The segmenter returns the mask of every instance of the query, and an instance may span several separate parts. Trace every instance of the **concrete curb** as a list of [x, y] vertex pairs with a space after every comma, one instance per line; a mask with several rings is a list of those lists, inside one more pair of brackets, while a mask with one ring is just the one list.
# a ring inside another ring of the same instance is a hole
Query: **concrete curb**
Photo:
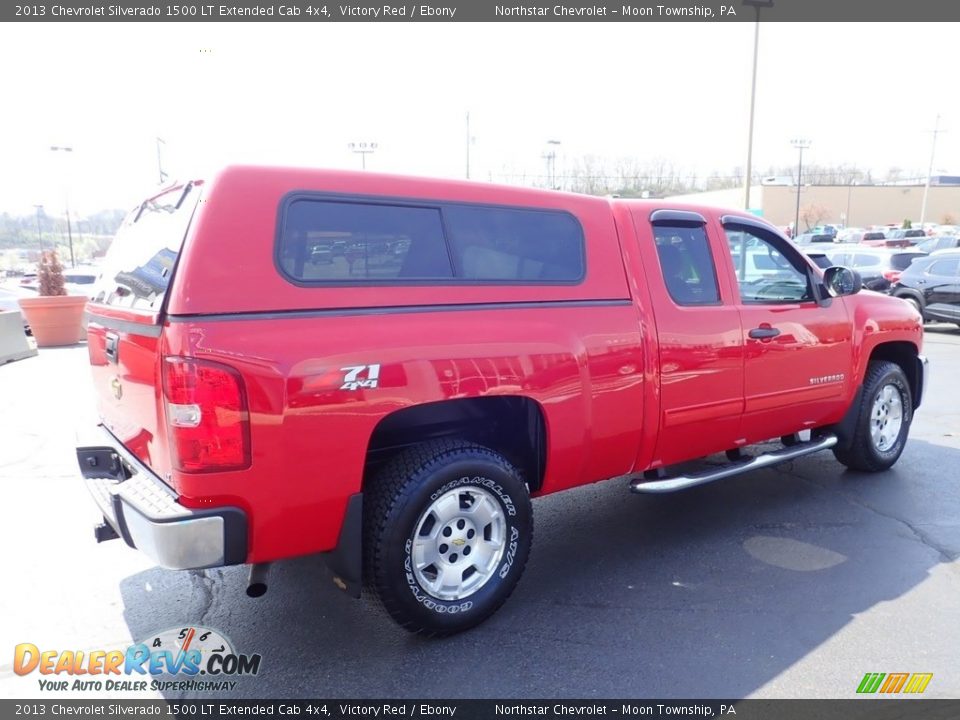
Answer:
[[24, 332], [23, 317], [19, 311], [0, 311], [0, 365], [10, 362], [35, 356], [39, 353], [34, 345], [29, 342]]

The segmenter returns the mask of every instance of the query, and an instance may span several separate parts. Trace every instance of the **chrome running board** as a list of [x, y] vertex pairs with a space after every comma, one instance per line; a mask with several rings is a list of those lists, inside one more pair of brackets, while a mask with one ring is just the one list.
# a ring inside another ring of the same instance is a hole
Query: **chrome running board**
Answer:
[[829, 434], [815, 440], [794, 444], [772, 452], [762, 454], [745, 461], [732, 463], [689, 475], [655, 480], [650, 480], [640, 477], [630, 483], [630, 491], [637, 493], [653, 493], [657, 494], [673, 492], [704, 484], [759, 469], [771, 466], [833, 447], [838, 441], [835, 435]]

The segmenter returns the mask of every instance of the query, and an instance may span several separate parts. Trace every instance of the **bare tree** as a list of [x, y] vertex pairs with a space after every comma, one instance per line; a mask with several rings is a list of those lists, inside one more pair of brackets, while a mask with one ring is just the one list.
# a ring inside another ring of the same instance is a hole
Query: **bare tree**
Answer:
[[[610, 157], [585, 155], [568, 160], [560, 185], [572, 191], [594, 195], [615, 194], [627, 197], [641, 196], [648, 193], [654, 197], [742, 187], [745, 179], [743, 167], [734, 167], [725, 172], [715, 170], [705, 175], [681, 168], [662, 156], [644, 157], [625, 155]], [[814, 185], [869, 185], [875, 182], [870, 170], [862, 170], [851, 164], [825, 165], [810, 164], [803, 167], [803, 183]], [[531, 173], [522, 167], [505, 167], [497, 179], [513, 184], [545, 186], [546, 182], [542, 173]], [[795, 183], [797, 167], [793, 165], [770, 166], [762, 173], [758, 173], [753, 180], [769, 177], [785, 178]], [[902, 168], [892, 167], [886, 172], [886, 183], [904, 179]], [[814, 225], [824, 218], [812, 220]]]
[[818, 225], [824, 220], [829, 219], [830, 211], [821, 204], [811, 203], [801, 208], [800, 213], [800, 219], [804, 222], [807, 231], [814, 226]]
[[595, 156], [587, 155], [573, 161], [570, 165], [569, 175], [571, 189], [576, 192], [598, 195], [610, 193], [607, 181], [607, 174], [604, 167], [603, 161]]

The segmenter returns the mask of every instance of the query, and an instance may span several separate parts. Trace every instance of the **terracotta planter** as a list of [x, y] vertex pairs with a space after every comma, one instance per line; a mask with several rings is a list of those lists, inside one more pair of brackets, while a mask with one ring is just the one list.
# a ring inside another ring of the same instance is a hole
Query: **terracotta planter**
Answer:
[[18, 301], [39, 347], [61, 346], [75, 344], [81, 336], [83, 315], [87, 300], [85, 296], [67, 295], [63, 296], [39, 296], [35, 298], [22, 298]]

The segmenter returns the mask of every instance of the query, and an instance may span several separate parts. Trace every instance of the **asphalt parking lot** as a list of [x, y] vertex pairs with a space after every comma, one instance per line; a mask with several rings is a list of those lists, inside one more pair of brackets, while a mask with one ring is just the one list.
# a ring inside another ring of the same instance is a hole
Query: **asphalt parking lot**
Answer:
[[221, 630], [241, 652], [262, 654], [262, 670], [222, 697], [431, 698], [852, 697], [865, 672], [933, 672], [926, 697], [960, 697], [960, 387], [955, 372], [960, 362], [960, 331], [955, 326], [928, 324], [925, 350], [931, 361], [931, 381], [903, 458], [893, 470], [871, 477], [845, 471], [828, 453], [669, 496], [634, 496], [615, 480], [536, 501], [536, 532], [531, 559], [517, 593], [493, 619], [473, 631], [446, 640], [423, 640], [398, 629], [364, 601], [354, 601], [336, 589], [321, 559], [303, 558], [274, 565], [268, 594], [256, 600], [244, 596], [246, 575], [241, 567], [184, 574], [161, 570], [119, 541], [96, 546], [90, 529], [98, 519], [75, 470], [74, 428], [94, 418], [84, 347], [42, 350], [38, 357], [0, 366], [0, 536], [5, 572], [0, 607], [0, 697], [40, 697], [37, 674], [21, 678], [12, 672], [13, 646], [24, 641], [55, 650], [122, 648], [166, 628], [197, 624]]

